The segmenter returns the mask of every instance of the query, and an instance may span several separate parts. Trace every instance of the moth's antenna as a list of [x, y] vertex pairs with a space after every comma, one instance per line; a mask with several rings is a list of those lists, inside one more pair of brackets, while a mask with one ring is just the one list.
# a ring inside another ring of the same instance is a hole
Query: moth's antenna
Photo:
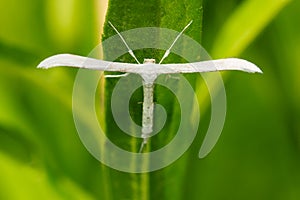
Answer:
[[178, 35], [173, 42], [169, 48], [165, 53], [161, 60], [160, 60], [159, 64], [161, 64], [164, 59], [167, 58], [170, 53], [171, 48], [173, 47], [176, 42], [187, 28], [190, 26], [193, 21], [192, 19], [183, 29]]
[[121, 39], [127, 48], [128, 49], [128, 53], [135, 59], [138, 64], [140, 64], [140, 63], [136, 57], [133, 52], [128, 45], [123, 37], [119, 32], [109, 20], [108, 22], [113, 29], [114, 29]]

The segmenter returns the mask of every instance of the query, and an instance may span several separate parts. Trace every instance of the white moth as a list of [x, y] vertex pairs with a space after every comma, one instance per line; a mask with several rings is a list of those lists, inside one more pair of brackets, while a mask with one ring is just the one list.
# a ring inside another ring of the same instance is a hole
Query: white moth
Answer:
[[164, 59], [169, 55], [171, 49], [179, 38], [192, 22], [186, 25], [182, 31], [178, 35], [164, 55], [158, 64], [155, 63], [155, 59], [144, 59], [143, 65], [140, 63], [122, 36], [114, 26], [109, 22], [112, 27], [120, 37], [128, 50], [128, 53], [136, 60], [137, 64], [129, 63], [112, 62], [69, 54], [61, 54], [52, 56], [42, 61], [37, 67], [45, 69], [62, 66], [82, 68], [104, 71], [119, 72], [123, 72], [126, 74], [118, 75], [106, 75], [106, 77], [118, 77], [125, 76], [131, 73], [139, 74], [143, 80], [143, 91], [144, 97], [142, 117], [142, 136], [143, 140], [139, 152], [141, 153], [145, 144], [146, 144], [153, 130], [153, 108], [154, 110], [153, 96], [154, 82], [160, 74], [193, 73], [206, 72], [230, 70], [237, 70], [252, 73], [262, 73], [262, 71], [254, 64], [248, 61], [236, 58], [232, 58], [204, 61], [191, 63], [175, 64], [161, 64]]

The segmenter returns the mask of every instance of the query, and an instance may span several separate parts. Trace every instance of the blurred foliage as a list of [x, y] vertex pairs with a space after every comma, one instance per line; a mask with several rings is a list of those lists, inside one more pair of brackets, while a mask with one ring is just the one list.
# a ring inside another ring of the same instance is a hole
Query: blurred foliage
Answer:
[[[82, 144], [76, 132], [72, 116], [72, 88], [76, 70], [60, 68], [46, 71], [36, 69], [37, 64], [44, 58], [57, 53], [66, 52], [87, 55], [100, 39], [100, 25], [99, 12], [103, 10], [99, 1], [67, 0], [28, 0], [22, 3], [16, 0], [0, 2], [0, 178], [0, 199], [108, 199], [121, 198], [132, 194], [131, 198], [140, 199], [156, 198], [173, 199], [272, 199], [296, 200], [300, 198], [300, 126], [298, 122], [300, 118], [299, 65], [299, 42], [300, 29], [298, 25], [300, 9], [300, 1], [269, 0], [265, 1], [251, 0], [203, 1], [203, 11], [202, 44], [215, 57], [238, 56], [252, 61], [262, 68], [264, 75], [252, 75], [235, 72], [225, 74], [228, 105], [226, 123], [221, 137], [215, 148], [207, 158], [199, 160], [197, 156], [203, 136], [200, 131], [190, 150], [180, 159], [165, 169], [141, 176], [148, 176], [143, 182], [135, 182], [134, 178], [127, 179], [130, 175], [112, 170], [102, 165], [89, 154]], [[157, 5], [165, 5], [164, 18], [158, 19], [154, 12], [149, 16], [156, 19], [138, 20], [144, 22], [135, 26], [160, 26], [178, 30], [185, 22], [180, 20], [178, 26], [174, 26], [176, 20], [183, 16], [190, 18], [192, 13], [181, 13], [193, 9], [193, 4], [186, 9], [176, 8], [166, 1], [157, 1]], [[139, 10], [134, 9], [129, 12], [119, 13], [119, 22], [129, 20], [132, 25], [136, 19], [126, 15]], [[144, 192], [128, 186], [142, 183], [151, 185]], [[121, 31], [133, 28], [124, 26]], [[139, 2], [141, 7], [147, 5]], [[152, 11], [144, 11], [145, 15]], [[191, 32], [192, 37], [197, 32]]]

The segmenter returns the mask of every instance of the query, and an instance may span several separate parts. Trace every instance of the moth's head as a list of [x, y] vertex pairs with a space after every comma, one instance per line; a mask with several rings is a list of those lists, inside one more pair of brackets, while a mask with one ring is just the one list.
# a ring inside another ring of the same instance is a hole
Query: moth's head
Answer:
[[144, 59], [144, 62], [142, 63], [147, 64], [155, 64], [155, 59]]

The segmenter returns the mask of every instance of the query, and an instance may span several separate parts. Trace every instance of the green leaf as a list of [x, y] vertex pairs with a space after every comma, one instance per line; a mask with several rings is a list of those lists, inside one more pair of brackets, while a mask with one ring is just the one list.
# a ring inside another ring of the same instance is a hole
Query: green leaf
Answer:
[[218, 34], [216, 38], [212, 49], [211, 54], [213, 58], [224, 57], [232, 57], [240, 55], [251, 43], [259, 34], [273, 19], [291, 0], [267, 0], [263, 1], [257, 0], [246, 0], [235, 10], [233, 12], [225, 22], [223, 26], [220, 29]]
[[0, 186], [1, 190], [0, 197], [2, 199], [43, 199], [50, 200], [55, 199], [59, 200], [70, 199], [81, 199], [90, 200], [95, 199], [80, 188], [80, 187], [70, 180], [65, 178], [60, 180], [56, 184], [52, 184], [52, 182], [44, 171], [29, 165], [28, 163], [24, 164], [16, 161], [2, 152], [0, 150], [0, 159], [1, 161], [0, 166], [1, 174], [2, 172]]
[[[57, 1], [57, 7], [48, 7], [47, 1], [30, 0], [23, 4], [15, 0], [7, 2], [1, 2], [0, 11], [0, 24], [2, 28], [0, 35], [0, 91], [1, 95], [0, 102], [0, 151], [4, 152], [0, 159], [1, 170], [0, 193], [6, 196], [0, 199], [90, 199], [94, 196], [101, 197], [101, 176], [98, 162], [90, 156], [80, 141], [77, 134], [72, 117], [72, 88], [75, 70], [58, 69], [51, 71], [40, 70], [36, 69], [37, 64], [46, 57], [62, 51], [86, 54], [100, 37], [95, 24], [99, 20], [95, 17], [94, 2], [89, 2], [77, 0], [75, 11], [76, 18], [70, 16], [73, 23], [67, 28], [77, 32], [76, 34], [66, 33], [56, 25], [61, 22], [63, 16], [50, 17], [48, 22], [46, 19], [49, 13], [58, 13], [54, 8], [59, 9], [61, 1]], [[61, 33], [62, 37], [68, 34], [69, 40], [61, 43], [58, 37]], [[20, 168], [27, 168], [23, 173]], [[70, 8], [66, 6], [62, 12]], [[49, 27], [50, 21], [53, 27]], [[51, 0], [51, 5], [55, 4]]]
[[[197, 0], [189, 1], [175, 1], [155, 0], [139, 2], [140, 1], [131, 1], [111, 0], [109, 4], [106, 20], [112, 22], [120, 32], [134, 28], [145, 27], [159, 27], [172, 29], [179, 32], [192, 19], [194, 24], [184, 33], [196, 40], [201, 41], [202, 11], [202, 2]], [[180, 159], [171, 167], [155, 172], [140, 174], [135, 174], [121, 173], [111, 169], [104, 168], [103, 173], [107, 174], [108, 191], [123, 191], [118, 193], [112, 193], [107, 195], [107, 199], [120, 199], [124, 198], [133, 199], [181, 199], [182, 194], [182, 190], [186, 159]], [[116, 80], [106, 79], [105, 96], [101, 97], [106, 101], [105, 106], [106, 112], [105, 119], [108, 135], [108, 137], [118, 145], [130, 151], [137, 152], [142, 141], [134, 138], [128, 138], [113, 122], [110, 106], [110, 94], [112, 93]], [[155, 92], [155, 97], [158, 102], [165, 106], [169, 116], [173, 118], [180, 118], [180, 113], [177, 108], [173, 107], [175, 100], [174, 96], [166, 93], [167, 92], [164, 88], [156, 87]], [[151, 141], [147, 146], [147, 150], [150, 150], [150, 143], [151, 143], [151, 149], [156, 149], [162, 146], [173, 137], [176, 132], [177, 124], [169, 120], [164, 130], [160, 133], [158, 137], [152, 138], [155, 142]], [[142, 111], [141, 106], [137, 106], [142, 100], [142, 91], [139, 89], [132, 98], [130, 108], [134, 119], [141, 124]], [[134, 51], [141, 63], [144, 58], [154, 58], [157, 60], [161, 58], [164, 52], [157, 50], [150, 50], [146, 49], [141, 51]], [[106, 23], [104, 29], [104, 40], [116, 34], [112, 28]], [[130, 56], [126, 55], [118, 59], [124, 62], [135, 62]], [[165, 62], [178, 62], [178, 58], [172, 54]], [[157, 34], [157, 40], [161, 39], [165, 41], [170, 39], [170, 45], [174, 38], [161, 38]], [[174, 181], [178, 183], [171, 188], [164, 187]], [[169, 177], [176, 172], [176, 177], [171, 178]]]
[[[212, 49], [211, 49], [210, 53], [214, 59], [221, 57], [236, 57], [240, 55], [256, 38], [261, 32], [276, 16], [286, 5], [291, 0], [270, 0], [266, 1], [252, 0], [246, 0], [236, 8], [230, 16], [226, 19], [224, 24], [219, 30], [214, 40]], [[200, 86], [197, 90], [198, 97], [198, 101], [203, 105], [204, 109], [208, 109], [208, 102], [209, 94], [204, 95], [200, 92], [202, 88]], [[225, 76], [223, 76], [225, 80], [228, 73], [223, 73]], [[201, 86], [201, 83], [196, 84]]]

